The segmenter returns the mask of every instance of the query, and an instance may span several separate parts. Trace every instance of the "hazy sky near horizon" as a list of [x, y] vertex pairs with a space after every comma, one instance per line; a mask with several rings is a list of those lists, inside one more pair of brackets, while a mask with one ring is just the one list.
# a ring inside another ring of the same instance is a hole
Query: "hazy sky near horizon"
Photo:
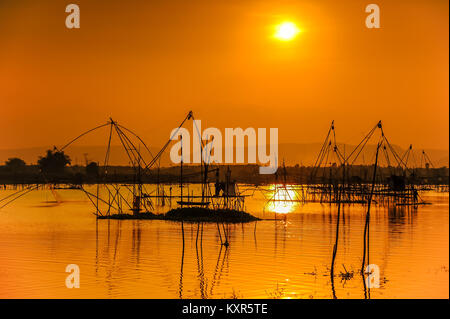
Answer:
[[[106, 122], [110, 116], [136, 132], [150, 145], [162, 145], [190, 109], [205, 127], [279, 127], [279, 143], [322, 141], [331, 122], [335, 119], [338, 142], [356, 144], [381, 118], [387, 136], [392, 143], [404, 147], [449, 149], [449, 82], [448, 1], [403, 0], [393, 1], [350, 0], [342, 1], [278, 1], [235, 0], [97, 1], [76, 0], [81, 10], [81, 29], [65, 28], [66, 7], [71, 1], [1, 0], [0, 5], [0, 149], [64, 144], [83, 131]], [[293, 21], [302, 31], [293, 41], [283, 42], [273, 38], [274, 26], [284, 21]], [[381, 29], [367, 29], [365, 25], [365, 6], [370, 3], [378, 3], [381, 11]], [[80, 141], [87, 146], [107, 143], [102, 134]]]

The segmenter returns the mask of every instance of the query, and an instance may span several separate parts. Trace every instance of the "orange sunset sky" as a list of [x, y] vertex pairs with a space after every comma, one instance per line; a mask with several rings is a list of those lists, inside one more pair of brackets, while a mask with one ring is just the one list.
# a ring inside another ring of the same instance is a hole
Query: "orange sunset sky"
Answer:
[[[411, 143], [417, 148], [449, 149], [449, 49], [448, 34], [449, 12], [448, 1], [438, 0], [378, 1], [366, 0], [278, 1], [233, 0], [97, 1], [76, 0], [81, 12], [81, 29], [67, 29], [65, 8], [71, 1], [0, 0], [0, 150], [49, 145], [61, 145], [83, 131], [105, 122], [110, 116], [139, 134], [151, 146], [161, 146], [168, 138], [170, 132], [191, 108], [204, 127], [279, 127], [279, 143], [322, 141], [330, 123], [334, 118], [339, 142], [355, 143], [381, 119], [386, 133], [392, 143], [405, 147]], [[273, 38], [274, 26], [284, 21], [293, 21], [301, 31], [293, 41], [280, 41]], [[378, 4], [381, 11], [381, 29], [367, 29], [365, 25], [365, 6], [370, 3]], [[100, 145], [105, 140], [94, 137], [82, 142], [88, 145]]]

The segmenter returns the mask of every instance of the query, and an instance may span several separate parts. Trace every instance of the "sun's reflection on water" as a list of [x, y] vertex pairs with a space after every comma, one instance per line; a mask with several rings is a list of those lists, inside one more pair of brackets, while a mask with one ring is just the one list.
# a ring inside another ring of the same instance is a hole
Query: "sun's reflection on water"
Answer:
[[265, 206], [265, 211], [272, 212], [279, 214], [286, 214], [295, 211], [298, 206], [298, 196], [296, 192], [292, 189], [290, 185], [275, 184], [270, 186], [269, 196], [268, 197], [269, 199]]

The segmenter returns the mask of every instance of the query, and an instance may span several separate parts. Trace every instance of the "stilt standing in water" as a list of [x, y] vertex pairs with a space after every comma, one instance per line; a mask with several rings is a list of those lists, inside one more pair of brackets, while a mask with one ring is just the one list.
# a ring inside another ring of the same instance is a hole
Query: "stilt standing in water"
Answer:
[[[381, 143], [380, 142], [377, 146], [373, 176], [372, 181], [372, 185], [370, 195], [368, 201], [368, 206], [365, 223], [364, 234], [364, 240], [363, 257], [361, 270], [361, 274], [365, 275], [364, 274], [364, 269], [365, 263], [366, 251], [367, 249], [367, 254], [368, 256], [369, 238], [369, 233], [370, 213], [371, 203], [374, 191], [375, 184], [376, 180], [376, 175], [378, 160], [379, 149], [381, 145]], [[369, 258], [369, 256], [366, 257]]]

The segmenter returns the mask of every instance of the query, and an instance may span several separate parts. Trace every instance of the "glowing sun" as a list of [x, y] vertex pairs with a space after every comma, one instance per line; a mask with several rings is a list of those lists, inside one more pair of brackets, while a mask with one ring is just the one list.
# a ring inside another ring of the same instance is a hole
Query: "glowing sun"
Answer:
[[300, 31], [300, 30], [294, 23], [290, 22], [284, 22], [276, 26], [275, 38], [276, 38], [282, 41], [289, 41], [295, 38], [296, 36]]

